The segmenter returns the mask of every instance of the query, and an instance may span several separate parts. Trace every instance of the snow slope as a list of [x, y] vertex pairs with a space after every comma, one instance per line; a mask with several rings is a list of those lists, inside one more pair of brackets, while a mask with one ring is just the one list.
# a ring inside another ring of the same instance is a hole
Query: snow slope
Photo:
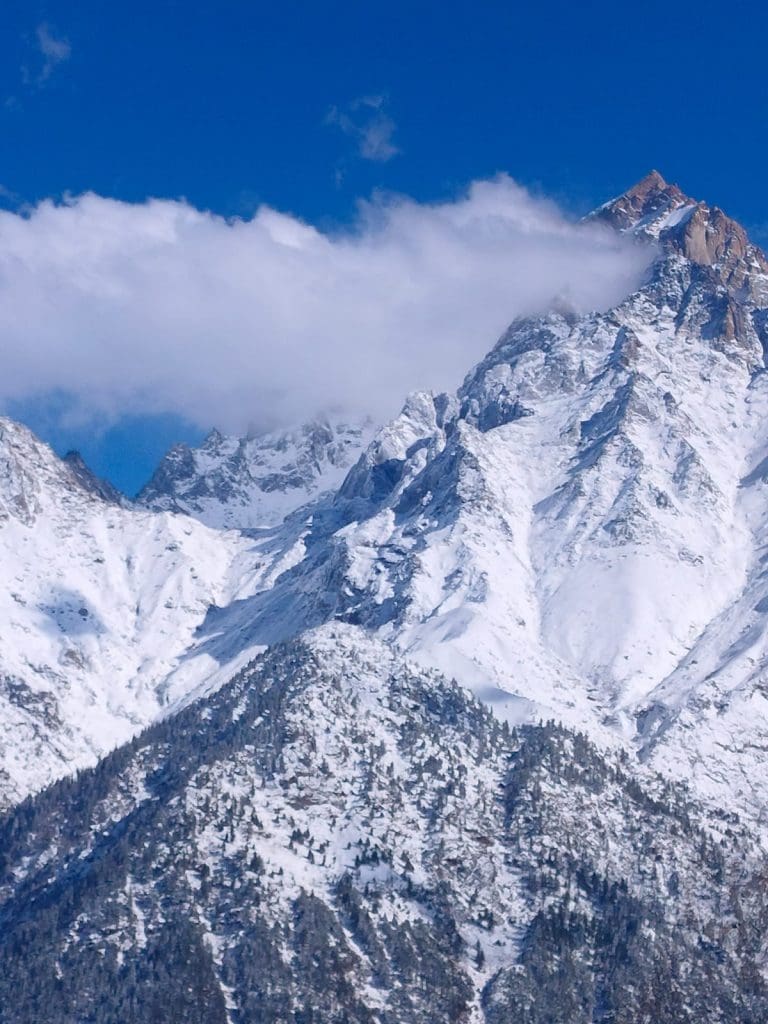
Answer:
[[210, 661], [188, 663], [197, 628], [211, 604], [228, 602], [236, 591], [240, 560], [246, 559], [250, 545], [238, 533], [213, 531], [189, 518], [136, 510], [107, 501], [82, 484], [81, 477], [22, 426], [6, 419], [0, 420], [0, 557], [5, 585], [0, 590], [1, 647], [0, 652], [0, 715], [4, 726], [0, 740], [0, 799], [15, 799], [65, 773], [88, 764], [150, 722], [179, 695], [168, 677], [183, 660], [187, 680], [211, 673]]

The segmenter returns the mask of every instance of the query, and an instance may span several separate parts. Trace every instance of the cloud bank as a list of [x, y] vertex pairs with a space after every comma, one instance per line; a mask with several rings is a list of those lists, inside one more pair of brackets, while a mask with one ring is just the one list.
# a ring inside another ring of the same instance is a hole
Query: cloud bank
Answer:
[[250, 220], [226, 220], [181, 202], [153, 200], [133, 205], [88, 194], [58, 204], [47, 200], [25, 213], [0, 212], [0, 336], [3, 354], [0, 406], [57, 395], [80, 422], [98, 424], [133, 415], [172, 413], [201, 426], [236, 431], [290, 424], [330, 408], [384, 417], [397, 411], [406, 393], [417, 388], [454, 389], [514, 316], [539, 311], [559, 294], [581, 310], [605, 308], [632, 290], [650, 259], [649, 254], [604, 228], [571, 224], [552, 203], [531, 196], [507, 177], [475, 183], [455, 201], [426, 206], [405, 198], [380, 197], [361, 203], [354, 226], [329, 235], [291, 216], [263, 206]]

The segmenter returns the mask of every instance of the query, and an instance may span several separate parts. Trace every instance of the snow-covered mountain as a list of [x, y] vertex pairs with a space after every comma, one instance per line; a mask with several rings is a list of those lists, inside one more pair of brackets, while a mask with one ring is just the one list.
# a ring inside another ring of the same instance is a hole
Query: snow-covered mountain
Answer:
[[[768, 713], [763, 692], [768, 584], [763, 581], [768, 382], [763, 347], [768, 338], [768, 264], [739, 226], [716, 208], [692, 200], [654, 173], [593, 215], [650, 247], [647, 280], [614, 309], [581, 317], [558, 304], [548, 314], [515, 322], [453, 395], [413, 394], [398, 418], [380, 430], [350, 470], [371, 428], [319, 421], [296, 431], [243, 440], [212, 433], [201, 449], [173, 448], [134, 508], [125, 508], [94, 486], [81, 465], [49, 463], [46, 498], [6, 495], [16, 513], [0, 533], [16, 578], [4, 669], [8, 680], [48, 679], [45, 699], [66, 705], [72, 682], [119, 669], [109, 700], [135, 729], [166, 707], [213, 688], [257, 651], [335, 618], [362, 625], [424, 665], [448, 672], [514, 722], [552, 717], [583, 729], [604, 746], [618, 745], [759, 817], [768, 802], [768, 784], [753, 778], [755, 759], [768, 739]], [[56, 612], [41, 567], [53, 564], [69, 619]], [[18, 427], [30, 452], [16, 451], [14, 479], [44, 450]], [[251, 538], [204, 529], [194, 519], [255, 530]], [[88, 594], [103, 625], [92, 631], [80, 611]], [[72, 717], [93, 720], [79, 692], [72, 700]], [[91, 748], [94, 756], [132, 727], [127, 724]], [[31, 531], [26, 508], [42, 501], [40, 525]], [[4, 759], [28, 757], [15, 739]], [[34, 759], [40, 782], [53, 774]]]
[[[209, 612], [252, 592], [251, 576], [264, 583], [286, 562], [282, 552], [272, 557], [272, 535], [248, 538], [238, 532], [205, 527], [198, 519], [249, 527], [276, 523], [339, 480], [373, 428], [318, 421], [294, 432], [243, 440], [212, 435], [198, 452], [179, 446], [167, 456], [141, 501], [134, 504], [92, 473], [76, 451], [62, 460], [19, 423], [0, 418], [0, 558], [7, 584], [0, 598], [3, 643], [0, 649], [0, 713], [6, 727], [0, 740], [0, 808], [66, 773], [87, 765], [193, 695], [199, 686], [216, 687], [252, 653], [236, 636], [222, 640], [215, 661], [199, 645], [197, 631]], [[198, 475], [172, 471], [185, 452]], [[164, 508], [189, 511], [189, 515], [172, 514]], [[160, 495], [160, 480], [168, 491]]]
[[[205, 658], [198, 664], [192, 655], [196, 629], [212, 604], [226, 604], [237, 592], [239, 559], [248, 557], [249, 544], [237, 533], [213, 531], [189, 518], [137, 510], [94, 487], [77, 462], [60, 459], [20, 424], [0, 419], [0, 556], [4, 585], [0, 591], [2, 642], [0, 649], [0, 805], [23, 796], [59, 776], [89, 764], [152, 721], [198, 678], [207, 678], [214, 666]], [[185, 679], [180, 692], [169, 678], [178, 669]]]
[[174, 448], [135, 506], [112, 493], [75, 457], [62, 461], [17, 423], [0, 422], [0, 560], [9, 583], [0, 595], [1, 788], [8, 803], [77, 767], [98, 765], [27, 800], [0, 822], [0, 1008], [11, 1005], [13, 1024], [133, 1019], [206, 1024], [424, 1024], [428, 1022], [564, 1024], [720, 1024], [768, 1020], [765, 858], [768, 786], [762, 764], [768, 736], [768, 261], [718, 208], [690, 199], [655, 172], [592, 215], [647, 247], [649, 269], [639, 288], [612, 309], [580, 316], [560, 302], [538, 317], [516, 320], [452, 395], [414, 394], [368, 444], [368, 429], [320, 422], [283, 435], [241, 440], [212, 434], [200, 449]]
[[512, 722], [551, 716], [585, 729], [601, 743], [626, 745], [718, 800], [729, 800], [758, 817], [768, 801], [768, 783], [752, 778], [768, 736], [768, 709], [761, 692], [768, 604], [763, 564], [767, 523], [763, 477], [768, 448], [764, 345], [768, 339], [768, 263], [739, 226], [716, 208], [692, 200], [654, 173], [595, 215], [653, 247], [654, 258], [641, 288], [610, 311], [580, 317], [559, 306], [543, 316], [516, 321], [453, 396], [413, 395], [396, 421], [383, 428], [332, 498], [315, 506], [311, 520], [275, 533], [275, 548], [291, 565], [254, 586], [254, 597], [215, 614], [211, 640], [235, 632], [253, 647], [279, 642], [332, 618], [362, 624], [426, 665], [444, 670], [472, 688]]
[[226, 436], [214, 429], [198, 449], [182, 443], [171, 449], [137, 499], [139, 504], [156, 511], [183, 511], [212, 527], [252, 529], [276, 526], [291, 512], [325, 492], [335, 490], [373, 434], [373, 424], [367, 421], [358, 424], [327, 417], [301, 425], [295, 429], [248, 437]]
[[333, 624], [273, 651], [205, 700], [154, 728], [74, 781], [61, 783], [0, 821], [0, 1005], [9, 1024], [144, 1021], [160, 1024], [436, 1024], [609, 1024], [717, 1024], [764, 1021], [768, 1013], [764, 855], [731, 816], [707, 817], [677, 788], [651, 775], [638, 782], [626, 758], [602, 756], [584, 737], [552, 725], [511, 732], [484, 706], [435, 672], [414, 668], [358, 627]]

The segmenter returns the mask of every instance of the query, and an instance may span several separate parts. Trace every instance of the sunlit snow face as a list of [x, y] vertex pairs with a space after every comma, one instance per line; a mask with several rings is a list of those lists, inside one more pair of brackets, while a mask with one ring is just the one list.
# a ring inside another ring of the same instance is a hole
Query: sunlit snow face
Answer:
[[52, 392], [70, 397], [75, 412], [87, 419], [156, 412], [175, 413], [196, 424], [240, 431], [250, 424], [279, 425], [333, 407], [385, 416], [396, 411], [405, 393], [416, 388], [452, 389], [515, 315], [537, 311], [563, 295], [578, 309], [607, 307], [631, 290], [650, 258], [649, 252], [598, 226], [575, 226], [549, 201], [534, 198], [507, 177], [473, 184], [463, 198], [430, 206], [403, 198], [379, 197], [360, 205], [356, 224], [331, 235], [265, 206], [249, 221], [228, 221], [180, 202], [152, 201], [136, 206], [89, 194], [59, 205], [47, 201], [25, 214], [0, 213], [0, 319], [5, 355], [0, 401], [22, 401]]

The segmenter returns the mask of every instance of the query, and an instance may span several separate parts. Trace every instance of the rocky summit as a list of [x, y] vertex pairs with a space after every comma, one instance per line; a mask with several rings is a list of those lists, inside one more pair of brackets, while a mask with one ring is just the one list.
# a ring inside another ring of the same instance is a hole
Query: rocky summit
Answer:
[[452, 394], [410, 394], [399, 416], [380, 428], [326, 416], [286, 432], [237, 438], [213, 432], [200, 448], [174, 447], [135, 503], [114, 493], [75, 456], [60, 460], [19, 423], [0, 422], [0, 557], [5, 570], [0, 696], [5, 729], [0, 745], [0, 1023], [153, 1022], [215, 1024], [507, 1024], [758, 1024], [768, 1019], [768, 783], [763, 765], [768, 736], [768, 261], [737, 222], [653, 173], [586, 219], [629, 237], [648, 255], [641, 285], [612, 308], [581, 314], [560, 300], [536, 316], [516, 320]]

